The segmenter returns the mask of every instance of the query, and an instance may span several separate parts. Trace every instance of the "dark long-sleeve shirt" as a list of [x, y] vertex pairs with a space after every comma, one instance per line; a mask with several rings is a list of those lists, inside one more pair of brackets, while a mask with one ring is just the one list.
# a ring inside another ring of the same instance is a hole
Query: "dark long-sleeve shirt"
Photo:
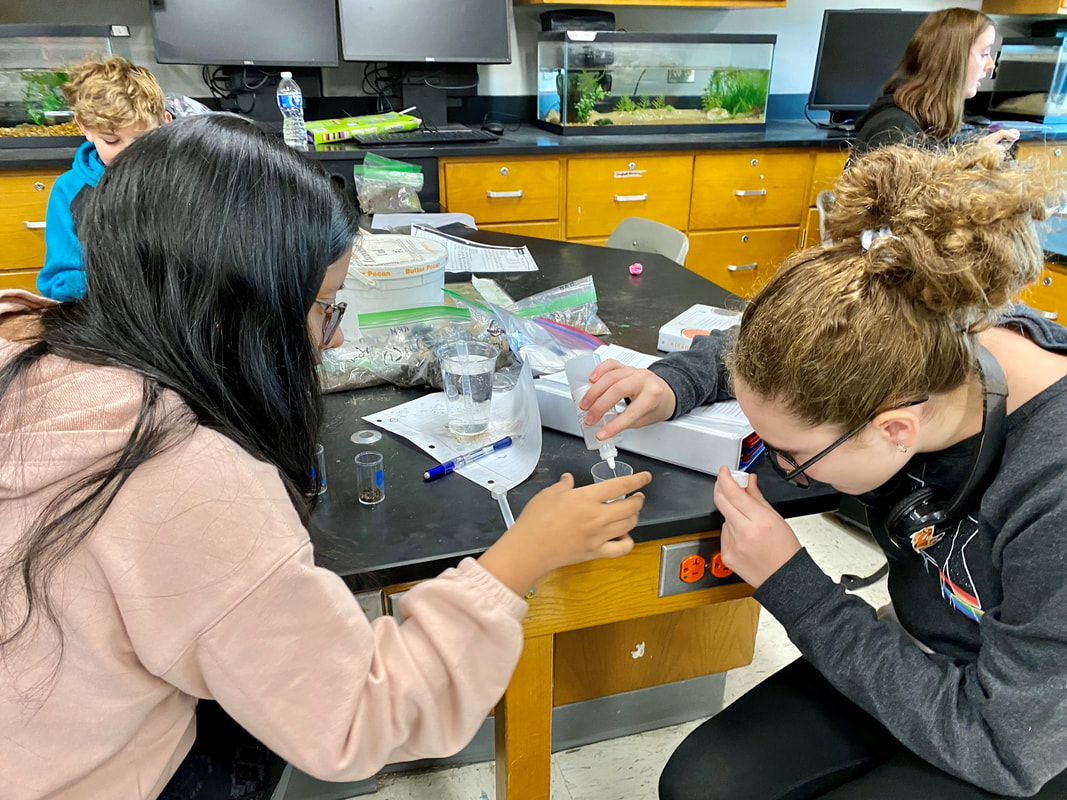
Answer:
[[[877, 508], [871, 519], [874, 536], [890, 560], [889, 587], [895, 611], [904, 629], [880, 620], [866, 602], [849, 594], [819, 569], [803, 549], [759, 587], [754, 597], [783, 624], [791, 640], [836, 688], [874, 716], [909, 749], [941, 769], [989, 791], [1027, 797], [1067, 767], [1067, 378], [1049, 387], [1008, 415], [1005, 449], [996, 475], [962, 521], [947, 523], [919, 542], [896, 542], [887, 533]], [[721, 335], [697, 338], [690, 352], [670, 355], [652, 367], [675, 390], [678, 414], [728, 395], [721, 356], [725, 342]], [[905, 486], [939, 485], [947, 496], [961, 483], [977, 438], [973, 437], [941, 452], [917, 455], [905, 468]], [[1020, 328], [1041, 347], [1067, 355], [1067, 329], [1016, 308], [1000, 324]], [[905, 632], [935, 651], [927, 654]]]

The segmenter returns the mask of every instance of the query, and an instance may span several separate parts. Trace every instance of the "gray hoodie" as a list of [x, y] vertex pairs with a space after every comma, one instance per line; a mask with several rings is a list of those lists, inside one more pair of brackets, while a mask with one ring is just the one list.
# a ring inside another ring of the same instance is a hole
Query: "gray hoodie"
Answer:
[[[875, 717], [910, 750], [941, 769], [991, 792], [1027, 797], [1067, 767], [1067, 424], [1067, 378], [1054, 384], [1008, 415], [1005, 450], [996, 475], [964, 520], [938, 527], [925, 548], [894, 542], [884, 529], [884, 506], [871, 508], [872, 531], [890, 560], [889, 588], [894, 608], [906, 632], [934, 650], [929, 655], [893, 623], [878, 620], [875, 610], [824, 574], [803, 549], [759, 587], [754, 597], [784, 625], [799, 650], [836, 688]], [[729, 394], [721, 357], [726, 339], [720, 334], [696, 339], [690, 352], [670, 355], [652, 368], [675, 389], [679, 414]], [[961, 482], [976, 441], [973, 437], [946, 450], [912, 458], [903, 476], [904, 490], [923, 484], [942, 486], [948, 494]], [[1044, 349], [1067, 354], [1067, 329], [1017, 308], [999, 323], [1021, 328]]]

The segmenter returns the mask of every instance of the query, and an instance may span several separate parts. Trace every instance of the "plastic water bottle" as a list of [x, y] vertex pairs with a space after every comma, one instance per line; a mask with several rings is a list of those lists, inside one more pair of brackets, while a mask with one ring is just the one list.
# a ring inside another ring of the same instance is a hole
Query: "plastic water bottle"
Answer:
[[292, 78], [292, 72], [285, 71], [280, 73], [281, 80], [277, 90], [277, 102], [283, 118], [283, 137], [286, 144], [298, 150], [308, 150], [307, 135], [304, 118], [304, 108], [302, 92], [298, 85]]

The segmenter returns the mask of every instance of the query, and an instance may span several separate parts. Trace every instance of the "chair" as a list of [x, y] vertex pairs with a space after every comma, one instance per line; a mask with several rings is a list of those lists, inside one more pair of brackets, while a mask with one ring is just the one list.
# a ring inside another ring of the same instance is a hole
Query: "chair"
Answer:
[[835, 200], [835, 196], [833, 190], [821, 190], [816, 197], [816, 207], [818, 211], [820, 240], [821, 245], [826, 246], [832, 244], [826, 232], [825, 225], [825, 219], [830, 210], [833, 206]]
[[605, 245], [612, 248], [657, 253], [665, 256], [683, 266], [690, 246], [686, 234], [670, 226], [646, 218], [630, 217], [623, 220], [614, 228]]

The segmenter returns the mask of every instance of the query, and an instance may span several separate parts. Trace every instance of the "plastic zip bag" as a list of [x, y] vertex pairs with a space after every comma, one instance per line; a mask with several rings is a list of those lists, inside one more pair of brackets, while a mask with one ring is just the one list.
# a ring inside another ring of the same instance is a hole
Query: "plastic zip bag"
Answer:
[[368, 153], [361, 164], [353, 165], [353, 176], [357, 197], [361, 209], [365, 214], [423, 211], [418, 195], [424, 184], [424, 177], [419, 166]]
[[542, 318], [597, 335], [609, 335], [610, 331], [597, 315], [597, 296], [592, 276], [586, 276], [575, 281], [536, 294], [510, 304], [507, 309], [524, 318]]
[[428, 386], [438, 389], [443, 388], [440, 366], [435, 353], [437, 347], [446, 342], [464, 339], [487, 342], [496, 346], [501, 353], [499, 364], [511, 363], [504, 331], [494, 327], [490, 316], [476, 309], [438, 306], [358, 315], [360, 338], [323, 352], [323, 359], [319, 369], [320, 383], [324, 393], [389, 383], [402, 387]]

